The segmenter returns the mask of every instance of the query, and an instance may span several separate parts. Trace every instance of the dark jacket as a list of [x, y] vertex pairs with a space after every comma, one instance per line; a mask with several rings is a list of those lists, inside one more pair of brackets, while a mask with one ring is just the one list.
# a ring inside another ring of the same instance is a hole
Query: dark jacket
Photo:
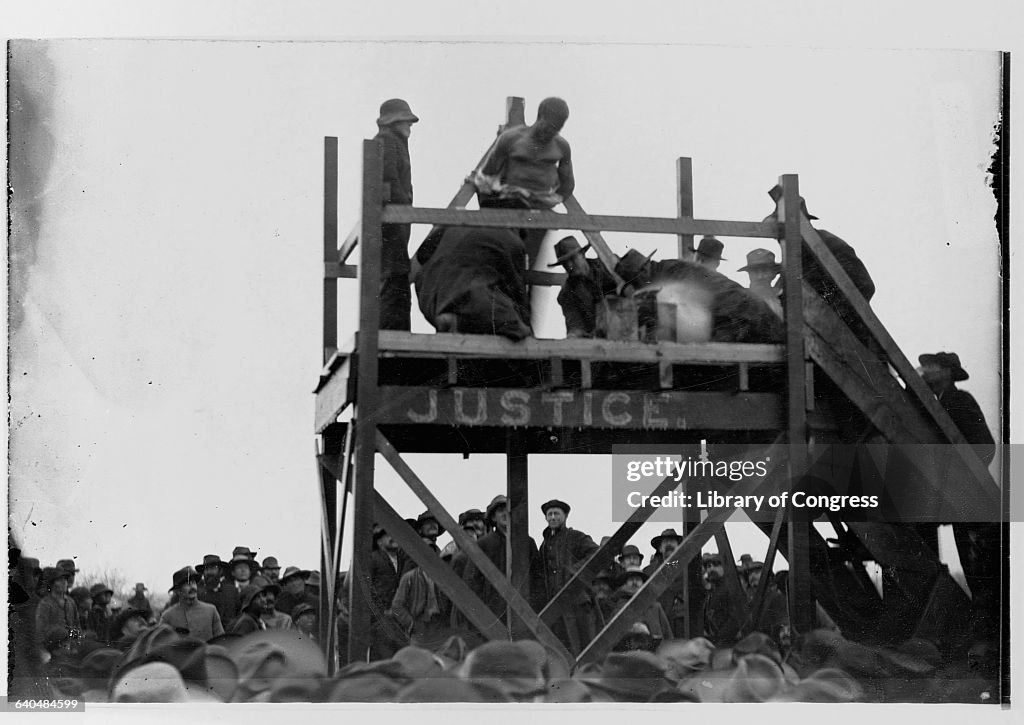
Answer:
[[994, 440], [981, 409], [974, 397], [966, 391], [960, 390], [953, 385], [938, 398], [939, 402], [949, 415], [968, 443], [973, 444], [975, 450], [983, 462], [988, 467], [995, 455]]
[[258, 619], [250, 614], [243, 612], [235, 621], [228, 632], [229, 634], [244, 635], [254, 632], [260, 631], [266, 628]]
[[91, 630], [95, 633], [97, 641], [104, 643], [109, 641], [111, 618], [104, 607], [93, 606], [89, 612], [85, 628]]
[[563, 313], [567, 331], [593, 337], [596, 327], [598, 305], [606, 295], [614, 294], [616, 290], [616, 283], [600, 261], [587, 259], [590, 270], [590, 276], [569, 275], [560, 290], [557, 299]]
[[230, 579], [225, 578], [219, 581], [216, 587], [208, 587], [205, 579], [200, 580], [198, 588], [198, 599], [215, 606], [223, 624], [228, 627], [240, 613], [240, 596], [237, 588]]
[[396, 593], [401, 575], [407, 568], [406, 558], [400, 551], [397, 559], [398, 565], [396, 569], [387, 555], [379, 549], [375, 549], [370, 555], [371, 617], [375, 620], [382, 616], [390, 608]]
[[[469, 561], [466, 565], [463, 578], [467, 584], [488, 607], [504, 621], [506, 606], [502, 597], [487, 580], [473, 562]], [[529, 541], [530, 559], [530, 572], [526, 583], [520, 587], [520, 593], [538, 611], [543, 605], [543, 579], [538, 552], [535, 541], [531, 537]], [[477, 540], [478, 545], [482, 551], [503, 574], [506, 569], [506, 536], [501, 530], [496, 529]]]
[[148, 616], [152, 616], [153, 612], [152, 607], [147, 597], [143, 594], [137, 592], [125, 603], [128, 607], [136, 610], [145, 612]]
[[389, 125], [381, 128], [373, 139], [383, 141], [383, 182], [389, 185], [391, 195], [384, 201], [394, 204], [412, 205], [413, 201], [413, 191], [411, 179], [411, 165], [407, 139], [395, 133]]
[[319, 613], [319, 601], [315, 596], [305, 592], [297, 597], [286, 591], [282, 591], [275, 600], [275, 610], [286, 615], [290, 616], [296, 606], [301, 603], [306, 603], [313, 607]]
[[[657, 641], [672, 639], [673, 635], [666, 613], [659, 603], [655, 602], [640, 615], [634, 619], [634, 623], [643, 623], [647, 628], [652, 638]], [[606, 622], [611, 620], [626, 604], [632, 597], [633, 593], [620, 589], [614, 592], [601, 602], [602, 611]]]
[[586, 533], [564, 526], [556, 532], [547, 527], [543, 533], [543, 540], [539, 552], [543, 570], [545, 602], [550, 601], [555, 595], [569, 580], [581, 564], [597, 550], [598, 546]]
[[59, 602], [50, 593], [41, 598], [36, 608], [35, 638], [37, 646], [42, 648], [44, 639], [48, 630], [55, 626], [62, 626], [75, 629], [81, 629], [79, 613], [74, 601], [66, 595]]

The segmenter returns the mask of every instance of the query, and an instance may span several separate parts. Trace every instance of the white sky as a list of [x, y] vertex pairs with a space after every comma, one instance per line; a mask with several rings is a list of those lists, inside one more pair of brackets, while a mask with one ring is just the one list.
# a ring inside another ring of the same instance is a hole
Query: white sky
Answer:
[[[978, 92], [977, 64], [983, 84], [990, 81], [991, 60], [955, 55], [965, 85], [932, 93], [916, 74], [883, 105], [866, 102], [894, 70], [866, 62], [853, 85], [848, 74], [802, 85], [802, 97], [785, 90], [779, 51], [783, 46], [1021, 49], [1019, 8], [1006, 0], [959, 3], [820, 2], [632, 3], [610, 7], [532, 0], [496, 6], [440, 0], [427, 7], [398, 0], [382, 5], [348, 2], [123, 3], [118, 0], [61, 0], [35, 5], [2, 1], [8, 37], [199, 37], [216, 38], [433, 37], [487, 39], [512, 36], [763, 48], [758, 66], [778, 70], [774, 99], [726, 112], [745, 95], [737, 86], [709, 82], [710, 98], [693, 96], [701, 78], [728, 70], [729, 65], [675, 63], [629, 76], [629, 86], [647, 81], [658, 90], [639, 107], [607, 104], [594, 116], [575, 64], [557, 62], [539, 83], [514, 83], [504, 77], [536, 57], [529, 47], [500, 69], [489, 63], [485, 83], [465, 84], [466, 68], [426, 73], [428, 83], [365, 83], [358, 97], [342, 85], [358, 73], [311, 58], [286, 83], [304, 103], [284, 102], [285, 94], [229, 93], [243, 76], [280, 86], [289, 66], [259, 67], [248, 58], [212, 73], [181, 53], [176, 83], [159, 83], [148, 60], [113, 69], [110, 44], [89, 45], [62, 73], [118, 72], [118, 83], [102, 82], [90, 94], [63, 84], [56, 92], [66, 110], [60, 167], [70, 189], [85, 175], [92, 189], [113, 183], [107, 171], [79, 163], [71, 145], [110, 150], [108, 158], [135, 158], [115, 198], [102, 198], [103, 209], [120, 203], [133, 214], [86, 224], [71, 212], [74, 194], [55, 182], [47, 245], [61, 248], [33, 268], [33, 293], [20, 352], [36, 380], [12, 381], [12, 391], [50, 416], [45, 428], [12, 408], [13, 428], [26, 428], [33, 465], [11, 468], [13, 482], [26, 481], [26, 493], [12, 496], [12, 526], [46, 561], [72, 553], [96, 560], [113, 551], [131, 577], [166, 581], [170, 570], [210, 549], [225, 554], [238, 542], [300, 561], [315, 562], [316, 507], [309, 434], [319, 350], [320, 137], [338, 134], [343, 154], [356, 155], [382, 98], [404, 92], [423, 119], [412, 137], [418, 203], [442, 203], [489, 140], [507, 94], [527, 95], [529, 118], [542, 93], [562, 92], [574, 109], [565, 133], [575, 147], [582, 203], [597, 213], [643, 213], [635, 202], [618, 199], [634, 187], [646, 190], [659, 215], [673, 211], [672, 162], [677, 155], [694, 156], [697, 216], [758, 219], [765, 213], [765, 191], [779, 173], [796, 172], [821, 225], [854, 243], [880, 284], [874, 307], [909, 357], [924, 351], [954, 347], [974, 375], [969, 385], [994, 426], [996, 396], [981, 361], [964, 342], [976, 323], [995, 320], [987, 313], [953, 318], [935, 300], [959, 309], [990, 276], [924, 268], [945, 255], [916, 217], [936, 206], [941, 228], [966, 229], [958, 220], [985, 164], [984, 104], [975, 109], [976, 134], [934, 117], [928, 125], [900, 122], [916, 112]], [[635, 135], [634, 149], [645, 146], [656, 117], [647, 106], [675, 94], [685, 106], [667, 125], [682, 134], [683, 125], [724, 130], [717, 145], [690, 131], [655, 157], [656, 165], [605, 163], [613, 142]], [[131, 526], [62, 527], [57, 537], [21, 525], [29, 500], [51, 524], [73, 509], [86, 520], [111, 507], [134, 511]], [[952, 176], [904, 160], [901, 153], [944, 136], [970, 157]], [[787, 147], [770, 128], [793, 100], [818, 103]], [[255, 125], [272, 140], [235, 154], [237, 169], [226, 171], [209, 138], [225, 151]], [[905, 231], [884, 246], [878, 230], [889, 228], [865, 193], [893, 201], [913, 195], [917, 203], [888, 205]], [[458, 123], [462, 136], [454, 172], [441, 167], [435, 133]], [[261, 180], [274, 190], [253, 189], [248, 207], [197, 200], [194, 188], [210, 190], [221, 199]], [[862, 117], [876, 111], [873, 135], [905, 137], [856, 151], [874, 139], [851, 121], [850, 102]], [[181, 262], [194, 259], [246, 265], [233, 278]], [[136, 722], [140, 709], [94, 709], [86, 718]], [[233, 507], [209, 490], [210, 480], [237, 482]], [[343, 184], [343, 234], [354, 202], [355, 169]], [[308, 526], [309, 535], [271, 540], [263, 531], [279, 520], [286, 532]], [[860, 722], [858, 708], [830, 708], [830, 722]], [[471, 91], [472, 101], [437, 111], [430, 102]], [[103, 249], [123, 241], [119, 265], [100, 265]], [[296, 360], [270, 364], [265, 353], [292, 345]], [[825, 145], [805, 144], [803, 138], [826, 126], [836, 131]], [[78, 307], [115, 292], [131, 304], [107, 300], [88, 315]], [[160, 320], [159, 339], [144, 339], [142, 319]], [[929, 713], [937, 721], [961, 721], [959, 707]], [[102, 319], [102, 332], [71, 330], [90, 317]], [[602, 116], [620, 123], [605, 137], [593, 126]], [[207, 106], [181, 104], [184, 91], [208, 97]], [[450, 713], [420, 708], [422, 721], [448, 719]], [[135, 102], [164, 102], [153, 120]], [[1020, 620], [1018, 581], [1014, 579], [1012, 626]], [[899, 271], [893, 284], [882, 278], [879, 260]], [[494, 710], [487, 717], [511, 722], [520, 712]], [[286, 306], [275, 289], [305, 293]], [[166, 281], [140, 280], [150, 270], [166, 269]], [[189, 255], [183, 248], [202, 238], [204, 255]], [[821, 55], [798, 69], [805, 76], [820, 68]], [[290, 286], [267, 275], [270, 270], [297, 278]], [[738, 173], [727, 172], [737, 153], [747, 161]], [[628, 76], [615, 63], [606, 84]], [[894, 166], [911, 169], [897, 189]], [[146, 719], [171, 719], [164, 711], [146, 710]], [[142, 94], [137, 86], [149, 76], [155, 88]], [[553, 711], [531, 710], [531, 717], [553, 719]], [[177, 173], [189, 183], [166, 190]], [[202, 88], [209, 75], [220, 79], [213, 90]], [[973, 207], [977, 219], [989, 219], [989, 209]], [[641, 175], [642, 188], [618, 177]], [[195, 223], [182, 231], [182, 208]], [[92, 255], [83, 263], [78, 246], [88, 246]], [[132, 120], [114, 134], [118, 116]], [[153, 289], [175, 304], [158, 304]], [[188, 309], [194, 295], [203, 315]], [[194, 142], [204, 150], [186, 159]], [[289, 272], [281, 259], [303, 266]], [[299, 342], [280, 342], [289, 330]], [[102, 492], [121, 490], [118, 502]], [[600, 199], [604, 185], [616, 196]]]

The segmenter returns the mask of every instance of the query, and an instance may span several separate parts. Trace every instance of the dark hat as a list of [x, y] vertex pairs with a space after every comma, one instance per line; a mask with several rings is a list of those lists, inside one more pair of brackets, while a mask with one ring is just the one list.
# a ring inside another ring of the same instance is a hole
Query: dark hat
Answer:
[[547, 511], [552, 508], [558, 508], [562, 510], [564, 514], [568, 515], [570, 512], [570, 506], [566, 503], [560, 500], [552, 499], [541, 505], [542, 513], [546, 515]]
[[474, 520], [486, 521], [486, 514], [478, 509], [470, 509], [459, 514], [458, 523], [460, 527]]
[[639, 556], [641, 560], [645, 557], [635, 545], [630, 544], [623, 548], [621, 554], [617, 557], [620, 562], [625, 556], [632, 555]]
[[924, 354], [919, 356], [919, 361], [922, 366], [934, 364], [952, 371], [952, 381], [966, 381], [969, 377], [968, 373], [964, 370], [956, 353], [948, 352], [939, 352], [934, 354]]
[[247, 564], [252, 572], [259, 570], [259, 564], [252, 558], [244, 553], [239, 553], [234, 555], [227, 565], [229, 569], [238, 564]]
[[57, 562], [56, 567], [57, 568], [65, 570], [68, 574], [72, 574], [79, 573], [80, 569], [76, 568], [75, 562], [71, 559], [64, 559]]
[[417, 518], [414, 527], [418, 533], [422, 525], [427, 521], [434, 521], [438, 528], [438, 536], [444, 534], [446, 530], [434, 514], [432, 514], [429, 510], [422, 512]]
[[143, 582], [136, 582], [133, 588], [137, 591], [148, 591]]
[[721, 253], [724, 249], [724, 244], [719, 240], [713, 236], [704, 236], [695, 251], [704, 256], [713, 259], [724, 260]]
[[319, 571], [314, 570], [310, 572], [308, 577], [306, 581], [306, 586], [314, 588], [319, 588], [321, 585], [321, 575]]
[[122, 634], [122, 629], [127, 622], [134, 618], [140, 618], [148, 622], [148, 613], [142, 610], [131, 608], [126, 608], [117, 614], [113, 621], [111, 633], [113, 638], [116, 638]]
[[51, 586], [58, 579], [62, 578], [66, 579], [70, 576], [67, 571], [61, 568], [55, 567], [47, 567], [42, 570], [42, 580], [46, 586]]
[[18, 565], [22, 571], [30, 571], [40, 575], [41, 571], [39, 559], [31, 557], [20, 557]]
[[68, 594], [79, 606], [86, 599], [92, 596], [89, 589], [85, 587], [74, 587]]
[[491, 502], [487, 506], [485, 514], [487, 520], [493, 523], [493, 513], [498, 507], [503, 505], [507, 507], [508, 503], [507, 496], [499, 494], [493, 498]]
[[419, 118], [412, 112], [408, 103], [404, 99], [395, 98], [384, 101], [380, 107], [380, 115], [376, 122], [378, 126], [386, 126], [397, 122], [406, 121], [414, 123], [418, 122]]
[[282, 583], [291, 578], [297, 576], [305, 579], [309, 577], [310, 573], [308, 570], [302, 570], [294, 566], [290, 566], [285, 569], [279, 580]]
[[198, 573], [192, 566], [187, 566], [175, 572], [172, 577], [172, 586], [168, 591], [172, 591], [189, 581], [196, 581], [200, 578]]
[[637, 280], [648, 266], [655, 252], [653, 251], [645, 257], [641, 253], [634, 249], [630, 249], [626, 253], [615, 266], [615, 271], [626, 284]]
[[663, 539], [670, 538], [675, 538], [679, 544], [684, 539], [676, 532], [674, 528], [664, 530], [659, 536], [654, 537], [651, 541], [651, 546], [656, 550], [658, 550]]
[[521, 697], [541, 693], [545, 686], [543, 649], [537, 651], [529, 639], [515, 642], [501, 641], [493, 641], [482, 644], [470, 652], [460, 667], [460, 678], [474, 683], [492, 686], [513, 697]]
[[94, 598], [98, 595], [105, 593], [113, 595], [114, 591], [102, 583], [98, 583], [90, 587], [90, 596]]
[[555, 245], [555, 252], [556, 258], [555, 262], [547, 265], [547, 267], [555, 267], [562, 263], [578, 252], [585, 253], [591, 246], [589, 243], [585, 246], [581, 248], [578, 241], [575, 237], [570, 235], [562, 238]]
[[202, 574], [205, 572], [206, 567], [211, 566], [209, 567], [215, 566], [222, 572], [227, 568], [227, 564], [220, 559], [219, 555], [213, 554], [204, 555], [203, 562], [195, 567], [196, 571]]
[[257, 553], [256, 551], [253, 551], [243, 546], [236, 546], [232, 552], [232, 558], [233, 560], [243, 555], [247, 557], [252, 560], [255, 560]]
[[262, 565], [261, 569], [279, 569], [281, 568], [276, 557], [271, 556], [264, 559]]
[[[775, 185], [768, 193], [774, 202], [778, 203], [783, 198], [783, 188], [779, 185]], [[801, 206], [801, 210], [806, 217], [810, 220], [817, 220], [818, 217], [811, 215], [807, 209], [806, 202], [803, 196], [799, 196]]]
[[281, 587], [277, 584], [274, 583], [262, 575], [258, 575], [251, 580], [252, 585], [260, 587], [262, 591], [268, 591], [275, 595], [275, 597], [281, 593]]
[[317, 610], [311, 605], [305, 602], [301, 602], [294, 607], [291, 614], [292, 621], [297, 621], [301, 615], [308, 613], [317, 614]]
[[646, 702], [659, 693], [672, 687], [672, 683], [666, 678], [666, 664], [654, 654], [644, 651], [631, 651], [620, 653], [612, 653], [607, 656], [599, 673], [577, 675], [577, 679], [585, 683], [589, 686], [613, 695], [617, 701]]
[[264, 591], [265, 587], [255, 584], [246, 584], [240, 591], [241, 610], [243, 611], [249, 607], [255, 597]]
[[643, 568], [637, 565], [632, 565], [624, 568], [624, 570], [621, 576], [621, 581], [624, 582], [632, 575], [637, 575], [642, 577], [645, 582], [650, 577], [643, 569]]
[[746, 255], [747, 264], [737, 271], [747, 271], [751, 269], [768, 267], [777, 272], [782, 271], [782, 265], [776, 261], [774, 252], [764, 249], [759, 248], [752, 251]]

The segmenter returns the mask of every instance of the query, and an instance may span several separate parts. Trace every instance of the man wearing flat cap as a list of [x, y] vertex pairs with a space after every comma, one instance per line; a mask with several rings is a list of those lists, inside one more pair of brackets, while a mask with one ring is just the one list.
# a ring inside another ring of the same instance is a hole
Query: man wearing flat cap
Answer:
[[[408, 142], [412, 125], [419, 120], [405, 100], [394, 98], [382, 103], [377, 121], [378, 131], [373, 140], [381, 142], [383, 149], [383, 183], [387, 185], [385, 203], [411, 205], [413, 201], [413, 188], [411, 178], [411, 165]], [[409, 224], [383, 224], [382, 228], [381, 255], [380, 328], [410, 331], [411, 296], [409, 274], [411, 269], [408, 248], [411, 228]]]
[[[589, 535], [566, 526], [566, 521], [571, 509], [568, 503], [554, 498], [541, 505], [547, 524], [539, 552], [544, 578], [544, 603], [549, 602], [572, 577], [581, 564], [597, 550], [598, 546]], [[582, 592], [573, 598], [571, 606], [564, 611], [563, 622], [564, 632], [560, 633], [557, 625], [554, 630], [558, 634], [564, 634], [565, 643], [578, 652], [580, 646], [587, 643], [583, 640], [593, 628], [578, 620], [574, 613], [579, 606], [588, 607], [590, 599]]]
[[604, 296], [616, 294], [616, 283], [600, 260], [586, 258], [585, 253], [591, 245], [581, 247], [577, 239], [570, 235], [559, 240], [555, 246], [556, 261], [546, 266], [551, 267], [561, 265], [568, 275], [560, 290], [557, 299], [563, 313], [568, 338], [592, 338], [595, 332], [598, 306]]

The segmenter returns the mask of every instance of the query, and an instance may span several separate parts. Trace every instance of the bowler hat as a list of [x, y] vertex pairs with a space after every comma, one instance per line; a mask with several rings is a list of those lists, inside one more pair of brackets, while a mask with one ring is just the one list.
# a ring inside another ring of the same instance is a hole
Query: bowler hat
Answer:
[[721, 253], [724, 249], [724, 244], [719, 240], [713, 236], [704, 236], [701, 240], [696, 250], [697, 253], [711, 259], [724, 260]]
[[423, 512], [417, 518], [414, 527], [418, 533], [422, 525], [428, 521], [434, 521], [438, 528], [438, 534], [439, 536], [445, 533], [445, 529], [435, 515], [428, 510]]
[[57, 561], [56, 568], [63, 569], [69, 574], [74, 574], [79, 572], [80, 570], [76, 567], [75, 562], [71, 559], [65, 559]]
[[279, 580], [281, 583], [285, 583], [290, 578], [298, 576], [304, 579], [308, 578], [310, 574], [310, 570], [301, 570], [297, 567], [291, 566], [285, 569]]
[[952, 381], [966, 381], [969, 377], [968, 373], [964, 370], [956, 353], [948, 352], [939, 352], [934, 354], [924, 354], [919, 356], [919, 361], [922, 366], [934, 364], [952, 371]]
[[651, 541], [651, 546], [656, 550], [658, 550], [662, 541], [668, 538], [673, 538], [677, 540], [677, 543], [681, 543], [683, 539], [676, 531], [673, 527], [665, 530], [658, 536], [654, 537]]
[[565, 515], [570, 514], [570, 506], [566, 503], [557, 499], [552, 499], [541, 505], [542, 513], [546, 515], [547, 511], [552, 508], [557, 508], [562, 510]]
[[419, 118], [413, 114], [409, 105], [404, 99], [397, 98], [387, 100], [381, 104], [379, 117], [376, 122], [378, 126], [386, 126], [398, 122], [407, 121], [413, 123], [419, 122]]
[[576, 253], [585, 253], [591, 246], [589, 243], [585, 246], [581, 248], [578, 241], [575, 237], [570, 235], [563, 238], [556, 242], [554, 251], [556, 255], [556, 261], [546, 266], [553, 267], [563, 263]]
[[222, 573], [228, 565], [220, 559], [219, 555], [213, 554], [204, 555], [203, 562], [195, 567], [196, 571], [203, 575], [207, 566], [212, 567], [216, 566]]
[[90, 596], [95, 599], [97, 595], [105, 593], [113, 595], [114, 591], [102, 583], [97, 583], [90, 587]]
[[643, 568], [637, 565], [631, 565], [624, 568], [624, 570], [621, 576], [621, 580], [624, 582], [632, 575], [641, 576], [645, 582], [648, 578], [648, 575]]
[[617, 557], [620, 562], [625, 557], [630, 555], [639, 556], [641, 560], [645, 557], [635, 545], [630, 544], [622, 548], [621, 554]]
[[175, 572], [172, 576], [172, 586], [168, 591], [173, 591], [182, 585], [190, 581], [198, 581], [199, 577], [198, 573], [192, 566], [187, 566]]
[[746, 255], [747, 264], [737, 271], [747, 271], [752, 269], [768, 267], [777, 272], [782, 270], [782, 265], [777, 262], [775, 258], [775, 254], [769, 250], [759, 248], [752, 251]]
[[486, 517], [484, 513], [478, 509], [470, 509], [460, 514], [458, 520], [459, 527], [464, 526], [471, 521], [478, 520], [485, 521]]
[[[777, 204], [783, 196], [783, 190], [780, 185], [775, 185], [768, 193]], [[817, 217], [809, 213], [804, 197], [799, 196], [801, 206], [801, 210], [806, 217], [810, 220], [817, 220]]]
[[486, 508], [486, 519], [493, 523], [493, 514], [496, 509], [501, 506], [508, 506], [507, 496], [499, 494], [493, 498]]

